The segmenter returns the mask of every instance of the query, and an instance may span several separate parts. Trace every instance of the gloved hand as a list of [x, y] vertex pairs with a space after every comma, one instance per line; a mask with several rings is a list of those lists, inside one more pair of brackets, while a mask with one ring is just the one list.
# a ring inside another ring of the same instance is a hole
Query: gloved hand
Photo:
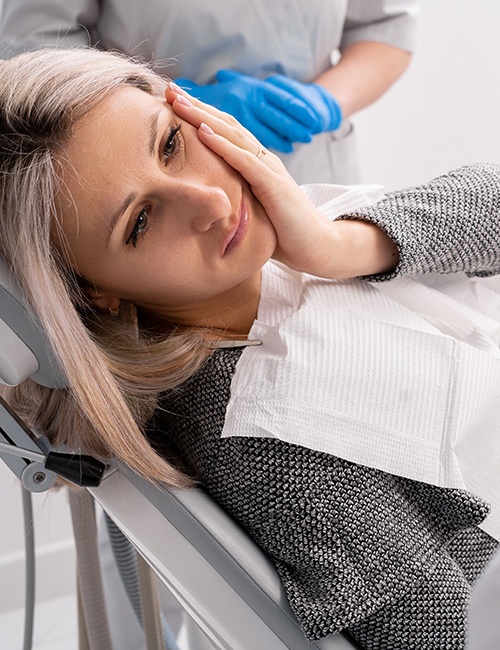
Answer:
[[265, 79], [269, 84], [288, 92], [304, 102], [314, 112], [316, 119], [316, 124], [312, 132], [314, 134], [326, 131], [334, 131], [339, 127], [342, 121], [342, 111], [340, 106], [333, 96], [324, 88], [317, 84], [299, 82], [283, 75], [275, 75]]
[[220, 70], [216, 76], [217, 84], [199, 85], [186, 78], [177, 78], [174, 82], [195, 97], [232, 115], [256, 137], [266, 147], [286, 153], [293, 151], [293, 142], [310, 142], [317, 123], [316, 113], [308, 107], [307, 103], [294, 92], [290, 92], [266, 81], [236, 72], [227, 70]]

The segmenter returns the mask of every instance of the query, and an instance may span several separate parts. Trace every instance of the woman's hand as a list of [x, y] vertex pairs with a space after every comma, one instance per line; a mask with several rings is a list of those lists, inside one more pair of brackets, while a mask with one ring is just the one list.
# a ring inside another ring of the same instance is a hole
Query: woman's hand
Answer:
[[188, 79], [176, 78], [176, 84], [186, 89], [191, 95], [208, 104], [216, 106], [223, 111], [232, 115], [266, 146], [284, 153], [291, 153], [294, 142], [310, 142], [317, 123], [316, 116], [302, 97], [276, 84], [231, 70], [219, 70], [216, 75], [216, 83], [199, 85]]
[[344, 278], [383, 272], [393, 268], [397, 262], [397, 252], [393, 243], [378, 227], [362, 221], [348, 220], [329, 222], [305, 195], [288, 173], [280, 159], [272, 153], [264, 150], [254, 136], [240, 125], [234, 118], [189, 96], [172, 83], [166, 92], [166, 98], [177, 115], [197, 128], [200, 140], [242, 175], [265, 210], [276, 232], [278, 244], [273, 257], [294, 269], [321, 277], [332, 278]]

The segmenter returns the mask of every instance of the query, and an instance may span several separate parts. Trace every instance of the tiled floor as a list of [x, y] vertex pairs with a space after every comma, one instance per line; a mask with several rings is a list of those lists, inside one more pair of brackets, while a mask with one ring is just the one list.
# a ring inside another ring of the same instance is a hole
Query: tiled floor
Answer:
[[[35, 614], [35, 622], [33, 642], [33, 650], [78, 650], [78, 644], [76, 598], [70, 596], [62, 598], [46, 601], [36, 605]], [[23, 646], [24, 618], [24, 609], [21, 608], [0, 613], [0, 650], [20, 650]]]

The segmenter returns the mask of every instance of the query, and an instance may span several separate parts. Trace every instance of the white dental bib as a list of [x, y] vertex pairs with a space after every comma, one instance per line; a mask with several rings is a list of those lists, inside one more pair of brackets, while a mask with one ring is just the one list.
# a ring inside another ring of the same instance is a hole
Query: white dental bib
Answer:
[[[270, 437], [331, 454], [353, 462], [442, 487], [465, 488], [491, 503], [492, 511], [482, 527], [500, 540], [500, 295], [463, 275], [410, 277], [373, 285], [362, 280], [330, 281], [292, 271], [271, 261], [263, 269], [262, 292], [258, 316], [248, 337], [262, 340], [262, 346], [245, 348], [235, 370], [222, 436]], [[330, 218], [361, 207], [380, 195], [380, 188], [366, 187], [306, 186], [307, 193], [324, 204], [324, 192], [332, 191], [334, 198], [320, 208]]]

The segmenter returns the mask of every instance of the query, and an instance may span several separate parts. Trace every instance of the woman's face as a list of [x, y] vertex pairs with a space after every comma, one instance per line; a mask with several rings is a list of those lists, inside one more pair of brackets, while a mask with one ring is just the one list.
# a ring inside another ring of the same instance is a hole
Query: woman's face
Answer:
[[177, 322], [192, 324], [204, 322], [214, 314], [243, 299], [247, 290], [255, 291], [262, 266], [271, 256], [276, 245], [275, 233], [265, 212], [240, 175], [199, 141], [196, 128], [187, 123], [181, 123], [165, 101], [133, 87], [123, 86], [77, 123], [72, 139], [64, 149], [62, 159], [62, 190], [58, 198], [63, 228], [77, 272], [105, 296], [128, 301], [153, 314]]

